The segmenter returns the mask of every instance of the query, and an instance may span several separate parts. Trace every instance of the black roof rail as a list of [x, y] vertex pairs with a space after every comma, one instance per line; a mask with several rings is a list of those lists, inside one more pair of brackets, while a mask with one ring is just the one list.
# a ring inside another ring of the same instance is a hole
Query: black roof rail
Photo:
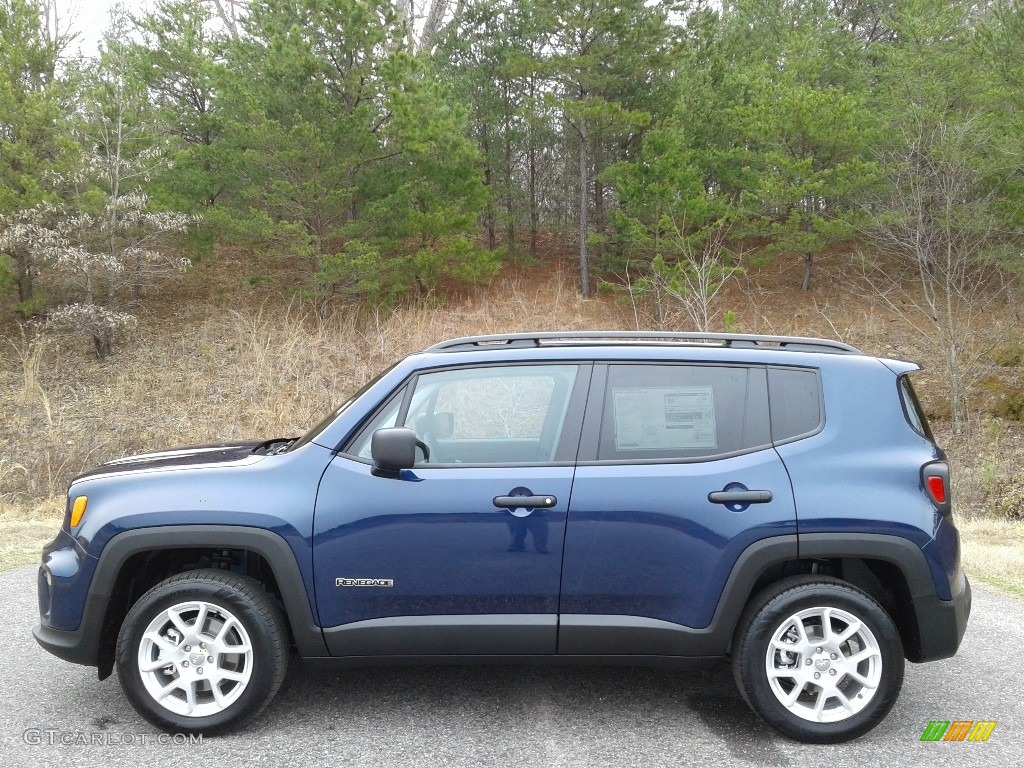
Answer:
[[459, 338], [443, 341], [428, 348], [425, 352], [451, 352], [501, 348], [535, 348], [547, 345], [612, 342], [650, 342], [654, 343], [681, 342], [694, 344], [704, 342], [720, 342], [723, 347], [771, 347], [793, 351], [823, 352], [847, 354], [865, 354], [858, 349], [845, 343], [824, 339], [815, 338], [706, 332], [621, 331], [565, 331], [485, 335]]

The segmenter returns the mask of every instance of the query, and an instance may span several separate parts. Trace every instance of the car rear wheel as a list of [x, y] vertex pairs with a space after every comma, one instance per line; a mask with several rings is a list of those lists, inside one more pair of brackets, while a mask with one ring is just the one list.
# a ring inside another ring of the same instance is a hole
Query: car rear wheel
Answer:
[[738, 688], [755, 712], [771, 726], [797, 740], [815, 743], [834, 743], [856, 738], [876, 726], [894, 705], [902, 684], [904, 665], [902, 642], [894, 623], [881, 606], [867, 594], [845, 582], [825, 577], [795, 577], [771, 586], [755, 597], [740, 623], [734, 649], [733, 666]]
[[269, 703], [282, 683], [287, 665], [288, 644], [284, 620], [279, 610], [256, 582], [223, 570], [195, 570], [171, 577], [149, 590], [130, 610], [119, 632], [116, 655], [117, 668], [123, 690], [137, 711], [149, 721], [165, 730], [179, 732], [212, 732], [226, 730], [256, 715]]

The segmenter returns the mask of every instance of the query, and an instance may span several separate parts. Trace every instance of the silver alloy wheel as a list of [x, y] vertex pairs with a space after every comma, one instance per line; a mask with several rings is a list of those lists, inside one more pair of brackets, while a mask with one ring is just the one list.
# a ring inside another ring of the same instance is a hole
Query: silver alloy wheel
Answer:
[[146, 690], [157, 704], [175, 714], [191, 717], [203, 717], [219, 713], [233, 704], [247, 687], [253, 673], [253, 647], [245, 627], [231, 612], [216, 604], [200, 601], [177, 603], [157, 614], [147, 627], [139, 644], [137, 659], [139, 672]]
[[816, 607], [800, 611], [781, 622], [771, 638], [766, 655], [766, 671], [770, 687], [780, 703], [792, 714], [812, 722], [838, 722], [853, 716], [864, 709], [876, 694], [882, 677], [882, 655], [878, 642], [868, 626], [851, 613], [834, 607]]

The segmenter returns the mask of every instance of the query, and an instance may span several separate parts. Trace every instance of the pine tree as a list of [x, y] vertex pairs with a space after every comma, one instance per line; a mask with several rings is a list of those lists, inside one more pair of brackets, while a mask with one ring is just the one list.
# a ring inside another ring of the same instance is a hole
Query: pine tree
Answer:
[[[73, 145], [66, 135], [66, 118], [71, 110], [70, 74], [58, 75], [57, 61], [68, 39], [48, 29], [43, 22], [44, 4], [38, 0], [0, 0], [0, 216], [7, 216], [9, 225], [26, 219], [18, 211], [28, 211], [44, 201], [55, 201], [55, 196], [46, 179], [48, 174], [60, 168], [65, 154]], [[43, 309], [46, 300], [37, 282], [37, 276], [43, 265], [38, 261], [40, 253], [12, 234], [0, 248], [0, 289], [13, 286], [17, 296], [14, 308], [23, 314], [31, 315]]]
[[596, 199], [594, 184], [596, 167], [598, 177], [605, 161], [602, 153], [604, 142], [611, 133], [624, 138], [626, 143], [651, 123], [652, 115], [644, 106], [644, 96], [657, 88], [658, 80], [670, 67], [674, 50], [674, 29], [668, 22], [669, 13], [677, 7], [676, 3], [649, 4], [643, 0], [607, 4], [601, 1], [535, 0], [540, 23], [550, 30], [549, 48], [541, 52], [540, 68], [552, 85], [552, 94], [574, 139], [578, 171], [577, 226], [581, 295], [591, 296], [591, 261], [588, 249], [591, 226], [591, 211]]
[[218, 111], [217, 86], [224, 65], [217, 60], [224, 41], [212, 29], [213, 10], [201, 0], [164, 0], [147, 14], [132, 20], [141, 37], [140, 43], [129, 47], [138, 76], [148, 89], [159, 118], [176, 141], [167, 149], [173, 161], [173, 170], [157, 179], [154, 192], [161, 201], [177, 209], [197, 212], [207, 210], [217, 202], [226, 185], [213, 146], [223, 131]]
[[442, 270], [427, 266], [448, 261], [438, 255], [455, 240], [461, 243], [457, 261], [470, 260], [478, 252], [459, 237], [483, 205], [476, 156], [465, 139], [462, 113], [434, 83], [434, 74], [406, 49], [406, 28], [390, 0], [297, 1], [260, 0], [242, 22], [245, 33], [229, 43], [222, 93], [223, 134], [215, 153], [228, 171], [227, 211], [218, 208], [216, 216], [240, 232], [272, 246], [277, 252], [301, 257], [309, 267], [304, 285], [325, 312], [332, 296], [379, 300], [416, 287], [426, 292]]
[[814, 260], [829, 244], [851, 237], [862, 210], [861, 203], [879, 174], [871, 153], [878, 135], [877, 116], [868, 103], [858, 41], [829, 12], [825, 3], [793, 4], [756, 0], [741, 7], [730, 23], [734, 25], [733, 40], [744, 38], [751, 47], [742, 61], [735, 59], [734, 76], [742, 82], [733, 88], [743, 95], [727, 112], [740, 138], [732, 157], [744, 170], [745, 198], [754, 215], [753, 230], [770, 238], [769, 252], [799, 254], [803, 261], [802, 290], [810, 290]]

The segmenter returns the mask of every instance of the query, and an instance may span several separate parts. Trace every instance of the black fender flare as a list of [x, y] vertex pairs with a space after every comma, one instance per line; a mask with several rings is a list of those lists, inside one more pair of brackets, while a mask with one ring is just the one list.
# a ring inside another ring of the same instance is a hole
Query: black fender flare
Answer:
[[902, 615], [892, 617], [901, 631], [906, 659], [916, 663], [947, 658], [955, 655], [964, 635], [970, 612], [972, 599], [970, 586], [965, 576], [961, 575], [961, 586], [948, 601], [939, 596], [934, 577], [923, 549], [912, 541], [896, 534], [844, 533], [799, 534], [800, 559], [827, 558], [854, 558], [887, 562], [897, 568], [904, 580], [909, 604]]
[[255, 552], [264, 558], [274, 574], [297, 648], [301, 656], [328, 656], [320, 627], [316, 625], [304, 582], [292, 549], [282, 536], [272, 531], [253, 527], [225, 525], [183, 525], [141, 528], [123, 532], [112, 539], [103, 550], [89, 592], [90, 601], [96, 594], [106, 604], [109, 600], [116, 580], [123, 566], [131, 556], [148, 551], [173, 549], [208, 548], [240, 549]]
[[255, 527], [212, 524], [207, 525], [156, 526], [125, 531], [112, 538], [102, 550], [90, 584], [80, 624], [76, 630], [64, 631], [38, 625], [32, 630], [38, 642], [55, 655], [68, 661], [89, 666], [98, 666], [101, 679], [111, 672], [101, 658], [101, 641], [109, 636], [113, 619], [109, 614], [115, 585], [124, 566], [132, 556], [142, 553], [175, 549], [204, 549], [215, 548], [252, 551], [264, 558], [274, 575], [298, 652], [305, 657], [329, 656], [321, 628], [317, 626], [295, 555], [283, 537], [272, 531]]
[[922, 549], [910, 540], [896, 535], [861, 533], [814, 533], [799, 535], [799, 559], [855, 558], [885, 561], [895, 565], [903, 575], [911, 598], [936, 597], [937, 593], [930, 569]]
[[[743, 611], [754, 594], [754, 586], [768, 569], [789, 560], [842, 559], [878, 560], [892, 564], [902, 574], [913, 615], [893, 617], [903, 630], [906, 658], [916, 662], [948, 657], [954, 655], [962, 638], [970, 608], [970, 594], [953, 601], [940, 600], [932, 573], [923, 549], [908, 538], [891, 534], [848, 532], [800, 533], [797, 537], [783, 536], [763, 539], [751, 545], [740, 554], [726, 584], [721, 601], [707, 631], [720, 645], [724, 639], [726, 648], [730, 645]], [[795, 552], [791, 545], [795, 539], [798, 546]]]

